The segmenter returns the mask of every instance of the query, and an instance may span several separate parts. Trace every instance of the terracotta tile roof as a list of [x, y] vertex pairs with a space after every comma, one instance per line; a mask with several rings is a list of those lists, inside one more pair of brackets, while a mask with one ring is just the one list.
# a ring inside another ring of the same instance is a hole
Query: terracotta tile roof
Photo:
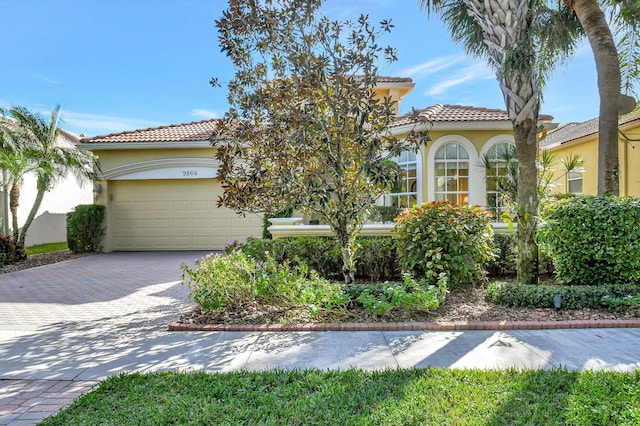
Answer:
[[383, 76], [378, 76], [377, 78], [377, 82], [380, 83], [413, 83], [413, 80], [410, 78], [397, 77]]
[[217, 119], [210, 119], [201, 121], [179, 124], [174, 124], [165, 126], [127, 131], [81, 139], [81, 143], [87, 144], [96, 143], [121, 143], [144, 142], [181, 142], [206, 141], [210, 139], [215, 129]]
[[[599, 130], [599, 118], [597, 117], [584, 122], [578, 123], [573, 122], [565, 124], [549, 132], [541, 144], [542, 148], [552, 145], [561, 144], [587, 136], [597, 134]], [[619, 121], [619, 126], [636, 120], [640, 120], [640, 103], [631, 113], [620, 116]]]
[[[463, 122], [510, 121], [507, 111], [501, 110], [459, 105], [448, 105], [436, 104], [420, 111], [420, 117], [426, 120], [434, 123], [439, 122]], [[405, 125], [412, 124], [412, 118], [410, 112], [397, 118], [391, 127], [397, 127]], [[550, 121], [554, 118], [548, 115], [540, 114], [539, 119], [543, 121]]]

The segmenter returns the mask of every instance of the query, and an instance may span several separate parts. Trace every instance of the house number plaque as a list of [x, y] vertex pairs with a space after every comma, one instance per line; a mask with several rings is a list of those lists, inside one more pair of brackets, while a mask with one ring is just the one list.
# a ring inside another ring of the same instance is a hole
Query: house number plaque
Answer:
[[183, 170], [182, 174], [184, 178], [185, 177], [197, 177], [198, 175], [198, 171], [196, 170]]

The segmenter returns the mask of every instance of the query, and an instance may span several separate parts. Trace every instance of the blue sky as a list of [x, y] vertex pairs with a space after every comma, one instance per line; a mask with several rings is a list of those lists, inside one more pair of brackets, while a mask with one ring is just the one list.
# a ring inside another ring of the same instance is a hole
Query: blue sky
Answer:
[[[46, 114], [58, 103], [62, 108], [63, 128], [89, 136], [162, 125], [187, 122], [222, 116], [227, 109], [225, 88], [213, 88], [208, 84], [210, 77], [217, 77], [224, 83], [233, 77], [233, 69], [229, 61], [219, 50], [214, 22], [226, 7], [225, 0], [0, 0], [0, 107], [19, 105]], [[407, 112], [411, 107], [422, 108], [439, 103], [457, 104], [504, 109], [504, 102], [493, 73], [482, 62], [465, 56], [463, 49], [451, 42], [437, 16], [429, 18], [418, 6], [417, 0], [327, 0], [326, 11], [333, 18], [355, 18], [361, 13], [369, 13], [373, 23], [390, 18], [396, 28], [380, 42], [398, 48], [399, 61], [390, 65], [383, 64], [383, 75], [412, 78], [417, 85], [401, 104], [401, 112]], [[598, 116], [598, 100], [595, 67], [588, 44], [583, 43], [569, 64], [558, 67], [545, 89], [542, 112], [554, 116], [556, 122], [584, 121]]]

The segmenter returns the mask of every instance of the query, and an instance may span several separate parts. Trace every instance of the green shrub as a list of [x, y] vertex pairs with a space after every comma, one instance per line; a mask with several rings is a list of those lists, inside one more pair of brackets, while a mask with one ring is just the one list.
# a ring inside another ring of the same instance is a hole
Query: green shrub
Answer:
[[20, 245], [14, 242], [12, 236], [9, 235], [5, 236], [0, 236], [0, 266], [13, 263], [16, 261], [21, 260], [26, 258], [26, 253], [24, 248]]
[[465, 205], [454, 205], [448, 202], [431, 202], [403, 211], [397, 219], [393, 234], [396, 245], [398, 262], [404, 271], [416, 277], [425, 277], [434, 283], [440, 273], [448, 273], [451, 285], [480, 280], [485, 276], [484, 265], [495, 257], [495, 248], [493, 242], [493, 230], [490, 224], [490, 213], [477, 206]]
[[543, 250], [549, 254], [553, 261], [558, 282], [562, 284], [587, 285], [636, 283], [640, 278], [640, 200], [636, 198], [629, 198], [594, 196], [584, 196], [560, 200], [547, 206], [543, 211], [542, 218], [546, 223], [539, 233], [539, 238]]
[[[241, 245], [241, 250], [247, 254], [259, 260], [265, 260], [264, 253], [268, 252], [278, 263], [288, 262], [293, 265], [303, 262], [312, 270], [316, 271], [321, 276], [328, 279], [342, 279], [342, 262], [339, 249], [332, 237], [287, 237], [273, 240], [249, 238], [246, 244]], [[362, 280], [376, 281], [397, 279], [400, 275], [398, 266], [396, 262], [396, 254], [391, 237], [367, 237], [356, 238], [356, 277]], [[234, 243], [226, 248], [232, 250], [240, 245]]]
[[495, 303], [514, 307], [539, 308], [554, 308], [553, 297], [560, 296], [562, 300], [562, 309], [569, 309], [600, 308], [604, 306], [609, 306], [607, 299], [613, 300], [618, 299], [628, 299], [640, 295], [640, 287], [633, 285], [561, 286], [528, 285], [505, 282], [496, 282], [489, 285], [485, 294], [486, 300]]
[[[499, 278], [514, 277], [517, 273], [518, 252], [517, 235], [514, 231], [509, 233], [498, 233], [494, 234], [494, 242], [496, 249], [496, 257], [486, 264], [486, 269], [490, 277]], [[553, 263], [550, 257], [541, 249], [539, 252], [539, 275], [547, 275], [553, 273]]]
[[67, 241], [69, 249], [74, 253], [93, 252], [101, 249], [101, 240], [105, 230], [103, 223], [105, 211], [105, 205], [100, 205], [93, 204], [89, 205], [79, 205], [75, 207], [74, 211], [67, 214]]
[[395, 246], [392, 238], [384, 236], [377, 237], [371, 236], [363, 236], [356, 239], [357, 250], [355, 254], [356, 268], [356, 277], [366, 280], [373, 281], [380, 281], [391, 280], [400, 277], [400, 269], [397, 263], [397, 256]]
[[331, 309], [347, 302], [341, 285], [330, 282], [320, 277], [314, 272], [309, 273], [306, 265], [302, 262], [293, 267], [286, 263], [280, 264], [266, 252], [264, 260], [257, 260], [246, 254], [241, 250], [234, 250], [229, 255], [210, 254], [196, 261], [194, 268], [186, 264], [181, 264], [183, 282], [190, 287], [192, 299], [204, 310], [218, 310], [222, 308], [239, 309], [249, 304], [259, 302], [275, 306], [307, 306], [311, 312], [317, 313], [320, 309]]
[[218, 310], [224, 307], [237, 308], [249, 303], [255, 299], [257, 291], [253, 283], [256, 273], [256, 262], [239, 250], [226, 256], [215, 254], [210, 254], [196, 261], [193, 268], [184, 263], [181, 264], [183, 282], [189, 286], [191, 296], [198, 306], [205, 310]]
[[374, 314], [384, 316], [391, 310], [395, 308], [402, 308], [409, 312], [420, 312], [437, 310], [444, 302], [447, 288], [448, 278], [446, 274], [441, 274], [436, 285], [429, 285], [427, 281], [418, 282], [409, 275], [405, 274], [403, 282], [387, 282], [376, 285], [367, 285], [357, 284], [349, 286], [350, 300], [354, 300]]

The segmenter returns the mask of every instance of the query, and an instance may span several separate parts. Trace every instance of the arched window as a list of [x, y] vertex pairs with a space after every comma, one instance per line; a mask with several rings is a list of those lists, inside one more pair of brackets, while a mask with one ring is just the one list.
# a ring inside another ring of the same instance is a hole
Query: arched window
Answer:
[[418, 162], [416, 153], [411, 151], [404, 151], [398, 156], [394, 160], [404, 172], [402, 178], [385, 198], [385, 205], [401, 208], [409, 208], [418, 203]]
[[435, 154], [434, 161], [435, 183], [435, 201], [442, 201], [448, 200], [454, 204], [465, 204], [469, 203], [469, 154], [465, 148], [460, 144], [456, 143], [447, 143], [439, 148]]
[[515, 187], [516, 183], [514, 173], [517, 173], [517, 161], [515, 153], [515, 147], [511, 144], [507, 142], [500, 142], [491, 146], [487, 151], [482, 158], [483, 166], [485, 170], [486, 194], [486, 209], [493, 214], [494, 220], [499, 221], [502, 214], [505, 210], [506, 199], [515, 197]]

